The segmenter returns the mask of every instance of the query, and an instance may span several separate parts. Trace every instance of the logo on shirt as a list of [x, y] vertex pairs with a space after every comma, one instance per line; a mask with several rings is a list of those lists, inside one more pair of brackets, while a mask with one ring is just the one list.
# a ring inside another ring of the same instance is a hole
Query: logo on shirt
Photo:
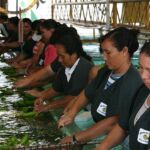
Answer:
[[148, 144], [150, 133], [150, 131], [140, 128], [138, 136], [137, 141], [143, 144]]
[[107, 106], [107, 104], [106, 104], [102, 102], [101, 102], [98, 108], [97, 107], [97, 112], [103, 116], [106, 116]]

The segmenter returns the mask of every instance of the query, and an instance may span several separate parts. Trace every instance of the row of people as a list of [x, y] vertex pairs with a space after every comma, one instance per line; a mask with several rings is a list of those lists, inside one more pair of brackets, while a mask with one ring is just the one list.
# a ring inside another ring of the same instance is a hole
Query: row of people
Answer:
[[86, 130], [77, 133], [71, 137], [66, 137], [62, 139], [61, 143], [68, 143], [74, 140], [79, 142], [86, 141], [90, 140], [104, 134], [108, 133], [105, 139], [95, 150], [107, 150], [111, 148], [115, 145], [119, 143], [129, 134], [129, 148], [132, 150], [146, 150], [150, 149], [150, 119], [149, 115], [150, 105], [149, 91], [150, 87], [150, 66], [150, 42], [144, 44], [140, 52], [139, 66], [140, 76], [136, 69], [132, 66], [130, 57], [131, 58], [134, 51], [136, 51], [138, 47], [137, 34], [136, 32], [123, 28], [118, 28], [109, 32], [109, 33], [102, 37], [101, 42], [101, 49], [104, 55], [106, 66], [100, 69], [96, 77], [80, 94], [72, 104], [65, 108], [64, 113], [60, 119], [58, 124], [60, 127], [71, 123], [74, 119], [79, 110], [90, 102], [92, 106], [91, 109], [92, 117], [96, 123], [91, 127]]
[[[75, 139], [79, 142], [86, 141], [90, 140], [106, 133], [110, 132], [110, 137], [115, 135], [116, 130], [115, 129], [121, 119], [122, 125], [128, 125], [129, 119], [131, 117], [131, 113], [134, 107], [133, 107], [136, 100], [137, 93], [143, 84], [140, 76], [136, 69], [132, 66], [131, 62], [131, 58], [133, 54], [138, 48], [137, 31], [133, 31], [128, 29], [123, 28], [119, 28], [110, 32], [100, 39], [101, 49], [104, 55], [106, 64], [102, 69], [100, 69], [95, 79], [91, 82], [87, 86], [82, 92], [65, 107], [63, 114], [59, 122], [59, 127], [66, 125], [72, 122], [78, 112], [81, 108], [85, 106], [89, 103], [91, 103], [91, 110], [92, 116], [95, 122], [93, 126], [84, 131], [77, 133], [71, 137], [66, 137], [60, 142], [65, 143], [69, 143]], [[46, 98], [41, 96], [45, 95], [42, 91], [40, 98], [35, 101], [35, 110], [39, 112], [43, 111], [47, 111], [54, 108], [60, 107], [56, 102], [46, 105], [42, 102]], [[143, 145], [139, 140], [139, 144], [145, 147], [144, 149], [148, 148], [149, 129], [146, 128], [141, 131], [139, 130], [139, 136], [142, 131], [147, 131], [147, 140]], [[105, 143], [111, 143], [110, 141], [108, 142], [106, 137], [106, 142], [104, 141], [104, 144], [100, 144], [100, 147], [96, 149], [102, 149], [103, 145], [106, 150]], [[145, 50], [150, 49], [145, 46], [141, 52], [141, 54], [145, 54]], [[46, 92], [50, 99], [50, 97], [52, 88]], [[138, 135], [135, 135], [131, 138], [136, 141]], [[140, 136], [144, 139], [144, 135]], [[129, 148], [133, 150], [133, 146]], [[66, 96], [64, 100], [67, 100]], [[149, 126], [148, 122], [146, 126]], [[59, 62], [60, 61], [62, 63], [60, 58]], [[131, 140], [132, 144], [134, 145]], [[122, 39], [119, 38], [122, 37]], [[61, 58], [61, 56], [58, 57]]]
[[[28, 92], [38, 98], [35, 101], [34, 110], [38, 113], [61, 107], [64, 107], [63, 115], [59, 118], [58, 127], [63, 127], [73, 122], [75, 117], [80, 110], [90, 104], [91, 108], [90, 111], [94, 122], [92, 126], [83, 131], [76, 133], [72, 136], [66, 137], [61, 140], [61, 143], [82, 142], [88, 141], [100, 136], [105, 135], [103, 142], [95, 149], [100, 150], [107, 150], [119, 143], [129, 134], [129, 146], [131, 150], [148, 150], [150, 141], [150, 135], [149, 110], [150, 104], [149, 100], [150, 68], [150, 43], [146, 43], [141, 50], [139, 62], [140, 70], [140, 75], [136, 68], [132, 65], [131, 60], [134, 52], [138, 49], [139, 45], [137, 37], [138, 35], [138, 30], [133, 30], [122, 27], [113, 30], [100, 38], [100, 51], [103, 53], [105, 64], [102, 68], [98, 68], [93, 65], [90, 58], [83, 50], [80, 38], [76, 30], [72, 27], [70, 27], [56, 23], [58, 27], [54, 27], [47, 28], [46, 23], [52, 25], [52, 20], [44, 20], [40, 25], [40, 31], [43, 38], [47, 36], [47, 41], [43, 47], [43, 50], [49, 41], [56, 51], [56, 55], [55, 59], [43, 67], [43, 68], [20, 80], [15, 83], [15, 87], [27, 87], [37, 81], [49, 78], [55, 75], [55, 78], [52, 84], [52, 87], [44, 91], [37, 91], [33, 90]], [[52, 102], [51, 101], [54, 97], [62, 94], [64, 97]], [[52, 53], [49, 53], [48, 58], [50, 58]]]

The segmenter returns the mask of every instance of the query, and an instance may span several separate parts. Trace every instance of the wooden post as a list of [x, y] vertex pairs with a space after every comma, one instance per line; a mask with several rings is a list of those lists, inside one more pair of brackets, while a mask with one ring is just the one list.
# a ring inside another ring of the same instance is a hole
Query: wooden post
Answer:
[[110, 27], [110, 7], [109, 0], [107, 0], [106, 3], [107, 7], [106, 12], [106, 25], [107, 31]]
[[51, 0], [51, 18], [54, 19], [54, 0]]
[[[73, 19], [73, 14], [71, 13], [73, 13], [72, 9], [72, 5], [69, 5], [70, 9], [70, 18], [71, 22]], [[70, 2], [71, 4], [71, 0], [70, 0]]]
[[115, 1], [113, 4], [113, 8], [112, 12], [113, 10], [112, 23], [115, 28], [117, 25], [117, 3]]
[[19, 19], [20, 17], [18, 28], [18, 39], [19, 43], [21, 43], [22, 44], [24, 39], [23, 38], [23, 23], [21, 13], [21, 8], [19, 8]]

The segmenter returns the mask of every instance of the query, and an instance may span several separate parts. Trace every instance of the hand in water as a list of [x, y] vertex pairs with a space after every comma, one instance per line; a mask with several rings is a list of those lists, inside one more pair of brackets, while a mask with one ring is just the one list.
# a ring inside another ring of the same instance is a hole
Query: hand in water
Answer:
[[75, 118], [68, 115], [69, 114], [65, 114], [63, 115], [62, 115], [58, 122], [58, 128], [60, 128], [67, 125], [72, 123], [74, 119]]

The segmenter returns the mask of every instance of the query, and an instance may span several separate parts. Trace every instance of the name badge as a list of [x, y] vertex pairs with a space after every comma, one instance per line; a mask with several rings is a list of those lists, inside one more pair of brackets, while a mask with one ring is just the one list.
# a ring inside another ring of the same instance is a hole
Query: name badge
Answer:
[[97, 112], [103, 116], [106, 116], [107, 106], [107, 104], [106, 104], [102, 102], [101, 102], [98, 108], [97, 107]]
[[41, 60], [40, 58], [39, 65], [43, 65], [44, 60], [42, 58]]
[[138, 136], [137, 141], [143, 144], [148, 144], [149, 141], [150, 131], [140, 128]]

